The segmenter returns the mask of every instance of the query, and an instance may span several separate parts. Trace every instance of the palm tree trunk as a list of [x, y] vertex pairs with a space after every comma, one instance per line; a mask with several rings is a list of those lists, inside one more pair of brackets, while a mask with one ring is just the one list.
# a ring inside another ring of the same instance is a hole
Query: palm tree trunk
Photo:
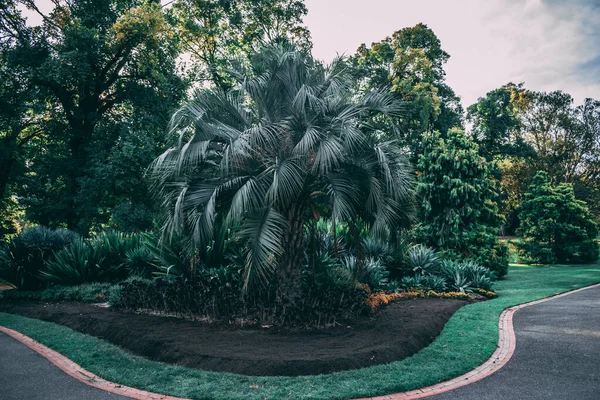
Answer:
[[304, 223], [303, 208], [301, 204], [295, 204], [288, 210], [288, 225], [283, 238], [283, 253], [279, 262], [278, 279], [277, 299], [280, 317], [284, 318], [300, 306], [301, 298], [302, 294], [301, 277], [305, 246]]

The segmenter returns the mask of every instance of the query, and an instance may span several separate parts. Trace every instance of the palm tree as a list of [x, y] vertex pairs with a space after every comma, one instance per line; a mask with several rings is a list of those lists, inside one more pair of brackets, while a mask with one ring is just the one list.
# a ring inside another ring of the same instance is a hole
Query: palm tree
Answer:
[[178, 143], [155, 160], [152, 169], [156, 192], [160, 195], [168, 212], [163, 232], [168, 235], [185, 233], [195, 249], [204, 248], [214, 240], [217, 229], [235, 228], [245, 243], [245, 291], [254, 280], [260, 280], [276, 271], [278, 300], [284, 305], [295, 305], [301, 293], [301, 273], [305, 249], [305, 225], [310, 218], [319, 218], [321, 213], [329, 213], [334, 222], [353, 221], [359, 217], [370, 224], [372, 232], [383, 235], [389, 227], [405, 220], [413, 191], [413, 180], [410, 165], [404, 151], [393, 142], [377, 142], [378, 133], [366, 123], [374, 118], [398, 117], [402, 106], [388, 94], [370, 93], [358, 98], [350, 91], [351, 84], [342, 59], [337, 59], [327, 68], [308, 54], [283, 45], [266, 48], [256, 56], [250, 71], [241, 69], [233, 74], [239, 85], [226, 93], [213, 90], [199, 90], [172, 118], [171, 129], [178, 137]]

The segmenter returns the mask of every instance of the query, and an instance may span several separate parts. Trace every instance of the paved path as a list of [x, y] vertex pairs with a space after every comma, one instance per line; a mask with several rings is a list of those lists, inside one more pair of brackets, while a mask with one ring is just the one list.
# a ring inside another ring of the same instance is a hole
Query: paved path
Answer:
[[121, 400], [126, 398], [101, 390], [92, 387], [74, 379], [55, 366], [39, 354], [5, 334], [0, 332], [0, 399], [5, 400]]
[[439, 395], [426, 398], [430, 400], [543, 400], [551, 399], [578, 400], [600, 400], [600, 287], [596, 287], [519, 310], [514, 316], [514, 325], [517, 341], [515, 353], [508, 363], [496, 373], [473, 384]]
[[[600, 286], [522, 309], [515, 314], [514, 323], [517, 339], [516, 351], [506, 366], [496, 373], [473, 384], [427, 399], [434, 400], [542, 400], [552, 399], [600, 400]], [[0, 332], [0, 399], [5, 400], [37, 399], [86, 400], [116, 400], [125, 398], [89, 386], [72, 378], [54, 366], [47, 360], [29, 348]]]

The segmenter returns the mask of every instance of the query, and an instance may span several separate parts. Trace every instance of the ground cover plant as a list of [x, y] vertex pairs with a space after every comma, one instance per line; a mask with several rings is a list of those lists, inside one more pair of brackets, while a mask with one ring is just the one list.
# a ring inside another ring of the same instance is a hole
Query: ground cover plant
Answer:
[[15, 315], [0, 314], [0, 324], [24, 333], [60, 352], [92, 372], [112, 381], [157, 392], [192, 398], [206, 398], [223, 399], [302, 398], [338, 399], [378, 395], [422, 387], [460, 375], [483, 363], [495, 350], [498, 337], [497, 325], [499, 315], [506, 307], [538, 299], [599, 282], [600, 264], [590, 265], [534, 267], [512, 267], [506, 278], [497, 283], [498, 299], [465, 306], [452, 317], [438, 338], [431, 345], [412, 357], [403, 361], [354, 371], [347, 371], [328, 375], [292, 378], [278, 377], [248, 377], [224, 373], [212, 373], [161, 364], [133, 356], [107, 343], [60, 326]]

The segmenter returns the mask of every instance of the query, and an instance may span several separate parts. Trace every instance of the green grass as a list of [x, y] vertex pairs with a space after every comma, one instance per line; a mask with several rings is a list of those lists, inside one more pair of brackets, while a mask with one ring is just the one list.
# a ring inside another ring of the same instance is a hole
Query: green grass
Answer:
[[162, 364], [131, 355], [113, 345], [92, 337], [75, 332], [65, 327], [24, 317], [0, 313], [0, 324], [23, 333], [60, 352], [92, 372], [108, 380], [150, 391], [197, 399], [339, 399], [379, 395], [409, 390], [429, 385], [458, 376], [485, 362], [495, 350], [498, 337], [497, 326], [499, 314], [505, 308], [600, 282], [600, 264], [586, 266], [512, 267], [506, 279], [497, 283], [496, 288], [499, 295], [497, 299], [465, 306], [452, 317], [437, 340], [417, 354], [405, 360], [384, 365], [326, 375], [301, 377], [250, 377], [224, 373], [215, 373]]

